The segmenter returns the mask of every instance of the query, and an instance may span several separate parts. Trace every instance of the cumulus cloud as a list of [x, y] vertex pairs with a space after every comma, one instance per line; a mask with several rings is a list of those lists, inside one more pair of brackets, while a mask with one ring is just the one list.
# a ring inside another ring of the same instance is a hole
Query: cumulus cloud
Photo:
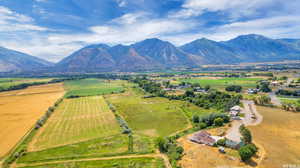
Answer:
[[258, 9], [261, 9], [269, 5], [273, 5], [277, 0], [224, 0], [220, 0], [216, 1], [212, 0], [186, 0], [184, 4], [182, 5], [182, 9], [178, 11], [170, 13], [170, 17], [181, 18], [187, 18], [200, 15], [204, 13], [205, 12], [226, 12], [232, 16], [230, 17], [236, 18], [244, 16], [255, 15], [258, 11]]
[[179, 33], [187, 31], [195, 26], [195, 22], [173, 19], [156, 19], [146, 18], [147, 14], [135, 13], [127, 14], [115, 19], [110, 23], [106, 25], [93, 26], [88, 29], [92, 32], [85, 34], [81, 34], [61, 35], [57, 34], [49, 37], [49, 40], [56, 41], [64, 42], [77, 41], [84, 41], [88, 43], [95, 43], [99, 42], [106, 43], [115, 44], [119, 43], [128, 44], [147, 38], [155, 37], [159, 37], [164, 35], [173, 34]]
[[10, 9], [3, 6], [0, 6], [0, 32], [4, 32], [21, 31], [44, 31], [48, 29], [34, 24], [34, 19], [25, 15], [20, 14], [11, 10]]
[[[167, 40], [177, 45], [181, 45], [196, 39], [204, 37], [218, 41], [227, 40], [243, 34], [255, 33], [275, 38], [290, 37], [300, 37], [300, 12], [298, 9], [300, 1], [288, 0], [284, 1], [280, 0], [185, 0], [181, 8], [174, 11], [168, 11], [170, 15], [157, 17], [157, 14], [139, 9], [130, 12], [125, 9], [123, 15], [105, 22], [89, 25], [82, 31], [69, 31], [68, 27], [63, 30], [54, 30], [36, 24], [34, 18], [16, 12], [6, 7], [0, 6], [0, 45], [6, 47], [24, 52], [56, 62], [67, 56], [76, 50], [88, 44], [101, 43], [105, 43], [113, 45], [121, 43], [124, 44], [130, 44], [148, 38], [156, 37], [163, 40]], [[221, 24], [206, 26], [205, 21], [196, 17], [207, 12], [216, 12], [224, 14], [224, 22]], [[41, 4], [35, 3], [32, 11], [41, 16], [48, 15]], [[137, 0], [133, 1], [125, 0], [115, 0], [120, 7], [129, 7], [131, 3], [142, 3], [143, 0]], [[71, 17], [67, 19], [73, 21], [75, 25], [79, 19]], [[35, 0], [40, 2], [44, 2], [47, 0]], [[37, 9], [43, 9], [41, 12]], [[259, 15], [262, 11], [263, 15]]]

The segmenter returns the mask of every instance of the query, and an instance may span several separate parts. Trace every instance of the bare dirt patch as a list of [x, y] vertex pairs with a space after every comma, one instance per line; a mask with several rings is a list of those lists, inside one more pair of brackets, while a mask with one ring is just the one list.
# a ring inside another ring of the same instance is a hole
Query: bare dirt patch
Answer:
[[21, 138], [47, 110], [49, 106], [53, 105], [55, 101], [59, 98], [63, 96], [64, 92], [63, 85], [61, 84], [48, 84], [50, 85], [45, 85], [30, 87], [26, 89], [14, 91], [4, 92], [0, 93], [0, 140], [0, 157], [3, 157]]
[[183, 168], [200, 168], [231, 167], [242, 167], [246, 165], [242, 163], [241, 163], [237, 155], [236, 151], [234, 151], [230, 149], [226, 149], [227, 154], [222, 154], [218, 152], [218, 148], [194, 143], [190, 141], [189, 141], [187, 137], [182, 137], [184, 138], [179, 139], [179, 142], [182, 146], [184, 148], [185, 154], [182, 159], [179, 163]]

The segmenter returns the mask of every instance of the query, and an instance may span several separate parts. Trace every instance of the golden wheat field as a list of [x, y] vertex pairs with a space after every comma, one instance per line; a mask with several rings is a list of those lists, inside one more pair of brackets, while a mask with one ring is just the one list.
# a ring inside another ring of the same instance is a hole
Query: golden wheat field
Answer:
[[51, 84], [45, 85], [35, 86], [20, 90], [4, 92], [0, 93], [0, 150], [0, 157], [2, 157], [13, 148], [16, 143], [24, 136], [41, 116], [45, 113], [48, 108], [54, 104], [56, 100], [63, 96], [64, 92], [63, 85], [64, 84], [61, 83], [57, 84]]

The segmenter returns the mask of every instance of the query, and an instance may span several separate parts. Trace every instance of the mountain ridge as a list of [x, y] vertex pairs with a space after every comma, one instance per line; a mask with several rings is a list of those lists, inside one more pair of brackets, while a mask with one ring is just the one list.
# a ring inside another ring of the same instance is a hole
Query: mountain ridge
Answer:
[[300, 39], [272, 39], [261, 35], [253, 34], [247, 35], [242, 35], [227, 41], [219, 41], [219, 42], [204, 38], [198, 39], [180, 46], [176, 46], [169, 42], [155, 38], [146, 39], [130, 45], [124, 45], [120, 44], [113, 46], [101, 43], [88, 45], [74, 52], [54, 65], [51, 63], [29, 55], [12, 50], [6, 49], [4, 53], [14, 55], [16, 60], [22, 60], [25, 56], [29, 61], [22, 61], [20, 65], [9, 63], [6, 55], [6, 61], [1, 60], [1, 46], [0, 49], [0, 72], [6, 69], [6, 71], [24, 71], [34, 69], [44, 68], [50, 72], [101, 72], [124, 71], [132, 71], [155, 70], [179, 68], [191, 68], [198, 67], [202, 65], [213, 64], [236, 64], [250, 62], [269, 62], [291, 60], [300, 60]]
[[15, 50], [13, 50], [6, 48], [0, 46], [0, 72], [12, 72], [29, 71], [33, 71], [49, 67], [54, 65], [54, 63], [44, 60], [40, 58], [35, 57], [28, 54], [23, 53]]

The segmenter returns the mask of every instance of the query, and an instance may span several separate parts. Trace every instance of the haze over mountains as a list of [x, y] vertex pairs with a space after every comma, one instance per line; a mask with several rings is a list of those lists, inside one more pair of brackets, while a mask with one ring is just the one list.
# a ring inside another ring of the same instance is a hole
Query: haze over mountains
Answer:
[[[31, 56], [10, 50], [7, 51], [3, 48], [0, 49], [0, 72], [7, 71], [38, 69], [40, 68], [49, 67], [49, 71], [76, 72], [96, 72], [119, 71], [131, 71], [161, 69], [187, 67], [197, 67], [204, 64], [232, 64], [248, 62], [264, 62], [290, 60], [300, 60], [300, 40], [296, 39], [272, 39], [259, 35], [251, 34], [249, 35], [243, 35], [228, 41], [218, 42], [203, 38], [191, 42], [182, 46], [177, 47], [169, 42], [154, 38], [145, 40], [128, 46], [123, 45], [109, 46], [105, 44], [98, 44], [85, 47], [75, 52], [62, 60], [52, 67], [51, 63]], [[14, 62], [7, 58], [13, 58]]]

